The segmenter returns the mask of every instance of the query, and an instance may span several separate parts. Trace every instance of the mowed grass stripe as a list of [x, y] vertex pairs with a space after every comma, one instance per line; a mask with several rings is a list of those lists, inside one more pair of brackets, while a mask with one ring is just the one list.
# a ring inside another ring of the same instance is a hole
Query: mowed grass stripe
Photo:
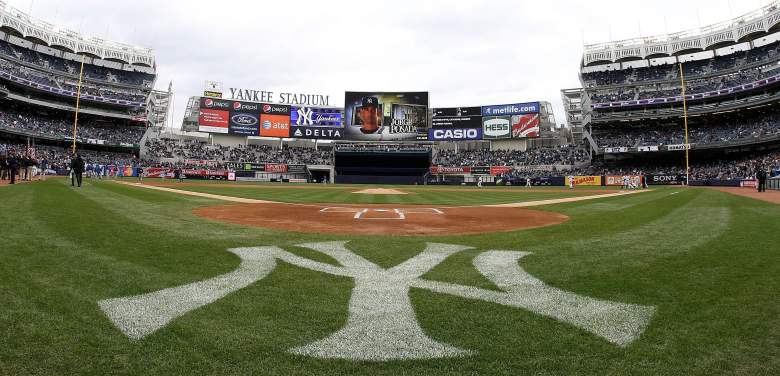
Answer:
[[[451, 375], [456, 374], [628, 374], [647, 375], [708, 374], [774, 375], [780, 368], [780, 305], [778, 301], [780, 263], [776, 246], [780, 243], [780, 212], [776, 206], [723, 193], [691, 189], [672, 196], [664, 189], [644, 194], [543, 207], [569, 215], [572, 220], [551, 228], [467, 237], [412, 238], [374, 237], [334, 237], [273, 232], [215, 223], [192, 216], [191, 208], [217, 203], [211, 200], [137, 189], [108, 182], [94, 182], [78, 191], [56, 181], [0, 188], [0, 220], [4, 241], [0, 252], [0, 374], [316, 374], [320, 375], [387, 374]], [[419, 253], [427, 240], [470, 245], [478, 249], [455, 255], [424, 276], [428, 279], [493, 288], [471, 265], [472, 259], [486, 249], [533, 251], [520, 265], [546, 283], [585, 295], [658, 306], [658, 310], [643, 337], [627, 348], [619, 348], [576, 328], [528, 312], [413, 289], [411, 295], [418, 321], [431, 338], [477, 352], [469, 358], [407, 362], [359, 363], [291, 356], [286, 350], [327, 336], [344, 325], [353, 281], [282, 264], [266, 279], [179, 319], [143, 341], [130, 341], [111, 325], [95, 304], [100, 299], [142, 293], [216, 275], [233, 269], [239, 261], [224, 250], [234, 246], [278, 245], [305, 257], [318, 258], [316, 253], [288, 245], [327, 240], [353, 240], [347, 247], [383, 267], [394, 266]], [[630, 241], [634, 237], [645, 237], [642, 244]], [[447, 200], [459, 200], [458, 191]], [[654, 235], [668, 237], [656, 243]], [[421, 196], [408, 195], [409, 203]]]

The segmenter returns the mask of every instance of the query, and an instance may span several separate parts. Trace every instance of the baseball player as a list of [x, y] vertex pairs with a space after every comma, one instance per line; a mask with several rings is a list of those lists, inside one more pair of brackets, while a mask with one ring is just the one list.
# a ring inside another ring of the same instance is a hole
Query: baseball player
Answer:
[[575, 179], [573, 175], [569, 175], [568, 180], [569, 178], [569, 189], [574, 189], [574, 181]]
[[481, 175], [479, 178], [478, 176], [477, 184], [478, 188], [482, 188], [483, 179]]

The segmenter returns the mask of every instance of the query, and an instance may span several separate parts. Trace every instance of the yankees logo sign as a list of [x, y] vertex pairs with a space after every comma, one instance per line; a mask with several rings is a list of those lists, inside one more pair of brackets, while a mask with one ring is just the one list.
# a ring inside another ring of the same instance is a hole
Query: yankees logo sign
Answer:
[[420, 277], [452, 255], [472, 248], [456, 245], [429, 243], [422, 253], [392, 268], [384, 269], [347, 249], [346, 242], [326, 242], [299, 245], [334, 258], [342, 266], [335, 266], [304, 258], [275, 247], [238, 248], [228, 250], [241, 258], [241, 264], [233, 272], [207, 280], [136, 296], [102, 300], [98, 304], [115, 326], [131, 339], [139, 340], [161, 329], [180, 316], [217, 301], [229, 294], [261, 280], [274, 271], [279, 260], [301, 268], [354, 279], [354, 286], [348, 308], [348, 319], [344, 327], [325, 338], [287, 350], [293, 354], [321, 358], [366, 361], [380, 361], [460, 357], [471, 355], [473, 351], [437, 341], [427, 335], [419, 325], [409, 294], [411, 288], [425, 289], [433, 292], [525, 310], [580, 328], [619, 346], [625, 346], [638, 339], [654, 313], [654, 307], [599, 300], [571, 293], [548, 285], [525, 272], [518, 262], [530, 253], [498, 250], [487, 251], [474, 258], [473, 266], [502, 291], [497, 291], [449, 283], [425, 280]]

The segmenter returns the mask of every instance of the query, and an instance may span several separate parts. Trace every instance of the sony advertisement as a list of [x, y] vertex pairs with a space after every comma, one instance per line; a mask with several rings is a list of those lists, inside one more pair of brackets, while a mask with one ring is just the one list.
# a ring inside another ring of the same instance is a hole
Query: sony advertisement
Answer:
[[428, 140], [428, 92], [345, 92], [345, 129], [344, 138], [349, 140], [370, 141], [401, 141]]
[[459, 107], [455, 108], [441, 108], [433, 109], [431, 123], [433, 128], [482, 128], [482, 120], [481, 107]]

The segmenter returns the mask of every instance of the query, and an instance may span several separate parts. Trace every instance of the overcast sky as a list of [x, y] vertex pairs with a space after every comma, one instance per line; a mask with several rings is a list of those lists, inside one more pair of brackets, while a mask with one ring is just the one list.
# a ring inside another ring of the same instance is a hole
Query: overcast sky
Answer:
[[9, 4], [36, 17], [85, 34], [155, 49], [158, 76], [157, 88], [164, 90], [172, 80], [175, 94], [175, 126], [179, 126], [188, 97], [202, 94], [204, 80], [222, 81], [227, 87], [330, 95], [332, 105], [343, 105], [343, 91], [430, 91], [431, 107], [482, 105], [547, 100], [554, 104], [558, 124], [565, 123], [559, 90], [579, 86], [577, 74], [584, 44], [686, 30], [732, 18], [770, 3], [766, 0], [612, 0], [584, 1], [562, 0], [533, 1], [515, 0], [395, 0], [339, 1], [296, 0], [269, 1], [209, 0], [168, 1], [160, 0], [113, 1], [101, 0], [6, 0]]

